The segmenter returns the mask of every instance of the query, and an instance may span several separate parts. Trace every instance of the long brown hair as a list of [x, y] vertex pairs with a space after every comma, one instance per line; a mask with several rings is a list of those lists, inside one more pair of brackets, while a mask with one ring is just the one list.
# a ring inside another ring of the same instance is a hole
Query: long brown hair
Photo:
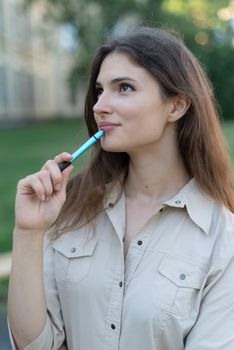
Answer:
[[[117, 52], [126, 54], [152, 74], [160, 85], [163, 95], [168, 98], [181, 94], [188, 97], [191, 102], [190, 106], [186, 113], [177, 123], [178, 143], [185, 165], [190, 176], [195, 177], [201, 187], [209, 196], [222, 203], [234, 213], [234, 197], [232, 183], [232, 175], [231, 164], [221, 130], [217, 108], [212, 88], [205, 72], [197, 60], [179, 37], [164, 30], [145, 27], [141, 27], [124, 36], [112, 39], [98, 49], [93, 60], [85, 105], [85, 119], [90, 137], [98, 130], [94, 119], [93, 107], [97, 100], [95, 86], [101, 65], [106, 56], [113, 52]], [[106, 187], [107, 183], [119, 183], [121, 188], [122, 174], [128, 171], [129, 156], [125, 153], [117, 153], [107, 152], [101, 149], [100, 142], [94, 146], [89, 166], [70, 180], [67, 187], [67, 198], [56, 224], [57, 228], [67, 226], [65, 230], [73, 228], [79, 223], [86, 223], [93, 219], [103, 207], [103, 201], [107, 193]]]

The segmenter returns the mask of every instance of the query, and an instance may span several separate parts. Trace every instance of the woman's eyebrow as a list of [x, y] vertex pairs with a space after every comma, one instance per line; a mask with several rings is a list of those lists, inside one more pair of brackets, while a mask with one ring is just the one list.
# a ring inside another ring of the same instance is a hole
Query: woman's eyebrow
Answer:
[[[129, 77], [125, 76], [122, 77], [117, 77], [111, 80], [110, 83], [112, 85], [118, 83], [122, 81], [128, 81], [135, 82], [137, 81]], [[98, 81], [96, 81], [96, 86], [98, 87], [103, 85]]]

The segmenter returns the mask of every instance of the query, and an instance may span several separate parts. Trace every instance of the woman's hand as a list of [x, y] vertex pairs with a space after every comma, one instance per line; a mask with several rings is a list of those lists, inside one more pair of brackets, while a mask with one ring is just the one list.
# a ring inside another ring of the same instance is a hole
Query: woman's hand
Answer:
[[69, 178], [69, 176], [74, 167], [71, 165], [62, 172], [58, 169], [58, 164], [64, 161], [70, 161], [73, 157], [67, 153], [63, 153], [54, 158], [56, 159], [47, 161], [40, 171], [19, 181], [17, 188], [16, 203], [15, 207], [16, 217], [16, 229], [25, 231], [30, 230], [36, 230], [45, 231], [55, 222], [66, 199], [66, 188]]

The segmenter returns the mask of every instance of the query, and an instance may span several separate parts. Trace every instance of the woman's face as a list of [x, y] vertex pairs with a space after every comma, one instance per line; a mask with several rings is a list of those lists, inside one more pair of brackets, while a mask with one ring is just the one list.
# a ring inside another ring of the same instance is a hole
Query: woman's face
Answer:
[[102, 148], [107, 151], [116, 152], [125, 152], [129, 153], [146, 149], [158, 144], [164, 136], [165, 129], [168, 124], [169, 112], [171, 105], [170, 101], [162, 98], [160, 87], [156, 80], [147, 70], [133, 62], [127, 55], [119, 53], [111, 53], [103, 60], [96, 83], [96, 87], [97, 101], [93, 108], [95, 120], [99, 129], [105, 130], [105, 135], [101, 140]]

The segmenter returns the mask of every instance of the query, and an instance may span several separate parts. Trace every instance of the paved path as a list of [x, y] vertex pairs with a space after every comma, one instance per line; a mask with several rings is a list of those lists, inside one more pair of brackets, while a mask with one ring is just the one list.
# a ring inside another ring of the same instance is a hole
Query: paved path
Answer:
[[[7, 312], [6, 307], [6, 300], [2, 300], [2, 297], [0, 297], [0, 346], [0, 350], [11, 350], [12, 348], [10, 344], [8, 333], [6, 316]], [[6, 252], [8, 253], [1, 254], [0, 257], [0, 279], [8, 277], [10, 273], [11, 265], [11, 252]], [[2, 294], [0, 290], [0, 295]]]
[[11, 265], [11, 252], [7, 252], [0, 255], [0, 279], [5, 278], [3, 277], [8, 277], [10, 273]]
[[[10, 340], [9, 339], [7, 325], [6, 314], [1, 312], [1, 310], [0, 311], [0, 349], [3, 350], [11, 350], [12, 348], [10, 344]], [[0, 309], [2, 308], [2, 305], [0, 303]], [[3, 306], [4, 310], [5, 308], [5, 306]]]

